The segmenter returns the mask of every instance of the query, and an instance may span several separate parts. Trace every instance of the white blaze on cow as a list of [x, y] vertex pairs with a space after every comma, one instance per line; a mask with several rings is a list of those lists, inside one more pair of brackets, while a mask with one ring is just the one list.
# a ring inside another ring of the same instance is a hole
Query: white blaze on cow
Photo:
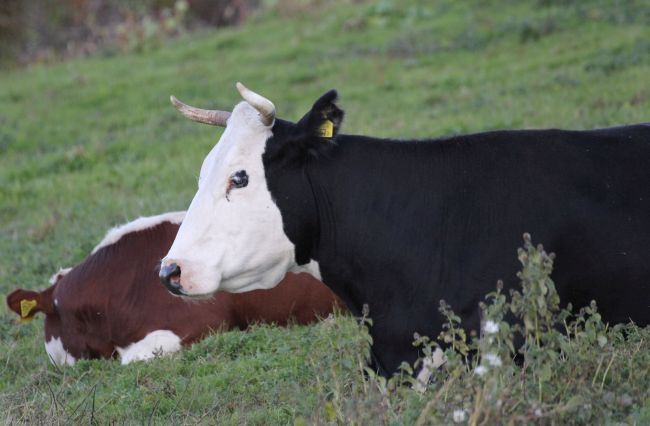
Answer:
[[[186, 218], [189, 225], [182, 224], [169, 252], [162, 262], [163, 266], [175, 264], [181, 268], [179, 294], [201, 296], [220, 290], [239, 292], [272, 288], [280, 281], [287, 271], [297, 266], [294, 259], [294, 246], [284, 233], [281, 214], [267, 187], [262, 157], [266, 142], [272, 135], [270, 125], [263, 124], [263, 115], [247, 102], [241, 102], [234, 108], [222, 137], [206, 158], [201, 168], [198, 190], [189, 207]], [[232, 189], [231, 177], [242, 170], [248, 177], [248, 184], [244, 187]], [[313, 266], [308, 269], [300, 269], [314, 273]]]

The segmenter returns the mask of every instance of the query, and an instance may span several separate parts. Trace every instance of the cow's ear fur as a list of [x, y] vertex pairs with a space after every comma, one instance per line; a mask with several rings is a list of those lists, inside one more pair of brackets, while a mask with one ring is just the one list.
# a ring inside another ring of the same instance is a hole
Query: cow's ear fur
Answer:
[[53, 286], [42, 292], [39, 292], [21, 289], [16, 290], [7, 296], [7, 304], [10, 309], [20, 316], [21, 320], [28, 320], [33, 318], [38, 312], [42, 312], [46, 314], [50, 314], [54, 312], [54, 306], [52, 298], [52, 294], [54, 287]]
[[314, 137], [320, 138], [324, 142], [330, 141], [335, 139], [338, 133], [344, 117], [344, 112], [336, 104], [338, 95], [336, 90], [330, 90], [319, 98], [314, 104], [309, 112], [298, 122], [298, 126], [302, 128], [305, 132]]
[[268, 145], [265, 157], [279, 159], [285, 162], [289, 162], [297, 158], [313, 157], [317, 158], [324, 155], [335, 145], [337, 135], [343, 120], [344, 112], [335, 104], [338, 96], [336, 90], [330, 90], [319, 98], [312, 107], [295, 125], [277, 120], [274, 129], [273, 141]]
[[292, 143], [294, 146], [298, 146], [300, 151], [304, 152], [313, 157], [317, 157], [327, 153], [327, 152], [334, 144], [343, 120], [344, 112], [336, 104], [338, 96], [336, 90], [330, 90], [319, 98], [313, 105], [311, 110], [304, 115], [297, 124], [296, 128], [295, 139]]

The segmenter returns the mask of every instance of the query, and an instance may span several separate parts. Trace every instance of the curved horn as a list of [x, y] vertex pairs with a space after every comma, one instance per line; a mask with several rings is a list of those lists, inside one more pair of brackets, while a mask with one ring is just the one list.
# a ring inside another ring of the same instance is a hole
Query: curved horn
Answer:
[[231, 114], [230, 112], [217, 110], [206, 110], [190, 106], [180, 101], [172, 95], [170, 96], [170, 100], [174, 107], [187, 118], [193, 121], [200, 122], [206, 124], [224, 127], [227, 125], [227, 121]]
[[262, 123], [266, 126], [270, 126], [273, 124], [275, 117], [275, 105], [269, 100], [245, 87], [242, 83], [238, 82], [237, 81], [236, 86], [242, 98], [257, 110], [262, 115]]

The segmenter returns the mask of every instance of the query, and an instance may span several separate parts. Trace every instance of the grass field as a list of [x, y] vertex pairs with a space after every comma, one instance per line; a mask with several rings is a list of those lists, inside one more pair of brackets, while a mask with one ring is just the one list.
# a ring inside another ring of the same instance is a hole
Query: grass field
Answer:
[[[500, 128], [560, 127], [581, 129], [650, 121], [650, 1], [440, 1], [317, 2], [279, 1], [294, 6], [262, 10], [242, 27], [188, 35], [163, 46], [117, 56], [113, 54], [18, 70], [0, 70], [0, 296], [16, 288], [44, 288], [52, 272], [83, 260], [109, 227], [137, 217], [186, 208], [194, 194], [200, 162], [218, 138], [220, 130], [183, 121], [168, 103], [170, 93], [196, 106], [230, 109], [239, 99], [233, 83], [240, 81], [274, 101], [282, 118], [298, 120], [320, 93], [337, 87], [346, 113], [345, 132], [398, 137], [429, 137]], [[363, 378], [360, 365], [368, 344], [356, 321], [344, 316], [313, 326], [282, 329], [259, 325], [249, 331], [218, 334], [173, 357], [124, 367], [115, 362], [80, 362], [75, 368], [59, 369], [50, 366], [43, 349], [42, 320], [21, 326], [2, 303], [0, 311], [0, 420], [12, 424], [128, 423], [282, 424], [329, 423], [394, 424], [422, 422], [553, 422], [650, 424], [650, 331], [632, 327], [627, 343], [593, 326], [608, 341], [602, 347], [588, 339], [575, 349], [576, 359], [539, 361], [535, 390], [490, 417], [474, 417], [486, 403], [486, 386], [509, 387], [505, 376], [476, 380], [467, 372], [439, 375], [423, 397], [410, 389]]]

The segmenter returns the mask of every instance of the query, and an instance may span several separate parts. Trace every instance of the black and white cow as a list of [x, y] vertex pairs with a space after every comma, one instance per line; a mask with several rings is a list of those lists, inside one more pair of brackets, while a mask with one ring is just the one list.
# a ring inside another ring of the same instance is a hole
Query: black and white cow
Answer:
[[195, 109], [172, 99], [188, 118], [227, 127], [221, 138], [202, 164], [197, 192], [170, 251], [162, 262], [161, 279], [172, 292], [193, 297], [218, 291], [239, 292], [275, 286], [287, 271], [308, 271], [331, 287], [357, 316], [367, 303], [374, 323], [371, 329], [375, 367], [383, 374], [393, 373], [402, 361], [414, 361], [417, 353], [412, 344], [414, 332], [436, 337], [443, 321], [437, 310], [440, 299], [445, 299], [472, 329], [479, 328], [478, 302], [503, 278], [506, 288], [516, 285], [516, 252], [525, 231], [558, 255], [554, 277], [562, 301], [581, 307], [596, 299], [604, 319], [613, 323], [633, 321], [644, 327], [650, 321], [650, 125], [644, 124], [589, 131], [543, 130], [499, 131], [424, 141], [402, 141], [338, 134], [344, 112], [336, 106], [337, 92], [330, 91], [317, 100], [310, 111], [297, 123], [276, 119], [273, 103], [238, 84], [243, 100], [231, 113]]

